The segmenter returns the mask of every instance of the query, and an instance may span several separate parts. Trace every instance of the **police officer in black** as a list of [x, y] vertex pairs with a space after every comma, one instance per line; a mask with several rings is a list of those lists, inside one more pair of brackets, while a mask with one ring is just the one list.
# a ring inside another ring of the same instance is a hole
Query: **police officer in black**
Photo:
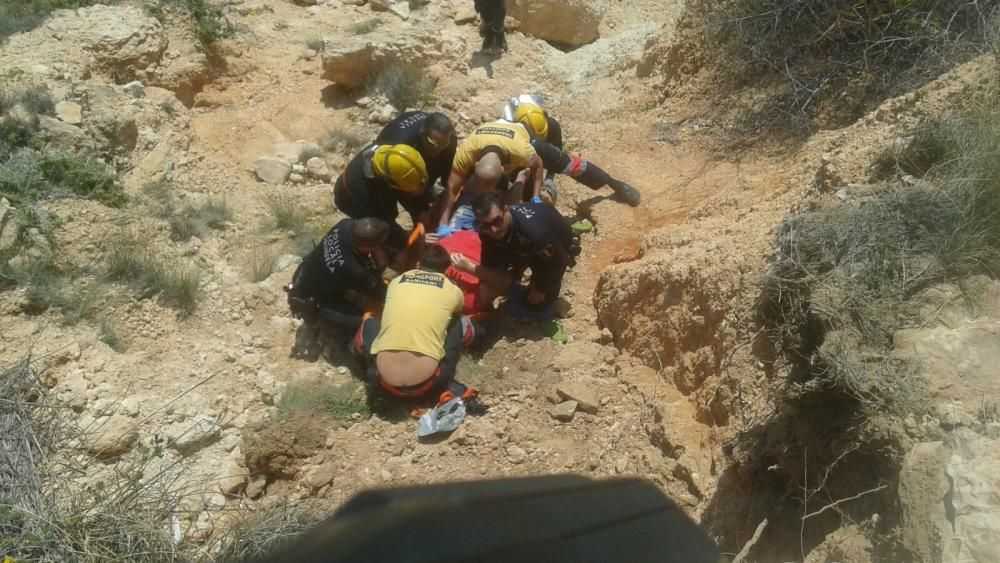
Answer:
[[495, 280], [509, 284], [504, 290], [510, 289], [510, 284], [517, 280], [526, 268], [530, 268], [532, 273], [526, 299], [528, 305], [541, 308], [552, 304], [558, 296], [566, 269], [574, 265], [580, 250], [579, 242], [572, 232], [565, 218], [549, 204], [530, 202], [507, 205], [502, 194], [497, 192], [487, 192], [477, 196], [472, 205], [483, 243], [482, 266], [472, 273], [479, 276], [483, 282], [493, 285]]
[[293, 314], [311, 325], [319, 325], [319, 320], [346, 335], [353, 335], [361, 323], [366, 309], [370, 303], [384, 301], [385, 285], [381, 276], [386, 264], [386, 256], [382, 248], [389, 236], [389, 225], [377, 218], [349, 219], [340, 220], [325, 236], [320, 244], [305, 256], [293, 275], [292, 283], [286, 286], [289, 306]]
[[430, 202], [433, 185], [438, 181], [445, 185], [451, 170], [457, 147], [456, 137], [454, 125], [446, 115], [437, 112], [429, 113], [420, 111], [404, 112], [391, 121], [377, 136], [375, 144], [384, 145], [403, 144], [416, 148], [423, 158], [427, 169], [427, 182], [424, 194], [426, 200]]

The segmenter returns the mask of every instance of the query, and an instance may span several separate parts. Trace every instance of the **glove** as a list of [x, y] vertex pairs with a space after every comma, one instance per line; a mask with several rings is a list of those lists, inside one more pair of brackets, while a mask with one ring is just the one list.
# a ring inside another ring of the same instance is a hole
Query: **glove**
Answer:
[[447, 225], [441, 225], [437, 228], [436, 233], [439, 238], [445, 238], [453, 234], [455, 232]]
[[540, 196], [533, 196], [531, 200], [534, 203], [539, 204], [543, 203], [543, 202]]

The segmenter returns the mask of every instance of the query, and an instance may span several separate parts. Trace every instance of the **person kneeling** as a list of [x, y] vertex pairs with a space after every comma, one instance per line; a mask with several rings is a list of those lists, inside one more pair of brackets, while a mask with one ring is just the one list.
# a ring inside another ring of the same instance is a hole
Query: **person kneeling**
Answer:
[[471, 346], [479, 331], [474, 322], [461, 314], [464, 306], [463, 292], [444, 273], [451, 263], [448, 253], [439, 245], [426, 245], [422, 250], [416, 269], [408, 271], [394, 279], [389, 285], [382, 318], [366, 318], [357, 332], [354, 344], [356, 353], [368, 362], [366, 376], [369, 382], [392, 396], [414, 399], [433, 399], [443, 402], [455, 395], [469, 400], [477, 393], [454, 380], [459, 355]]

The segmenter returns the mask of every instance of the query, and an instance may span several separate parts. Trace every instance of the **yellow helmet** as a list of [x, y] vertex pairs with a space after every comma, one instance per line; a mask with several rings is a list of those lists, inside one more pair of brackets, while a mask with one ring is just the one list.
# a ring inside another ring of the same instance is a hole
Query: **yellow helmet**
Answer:
[[513, 116], [515, 121], [522, 124], [535, 136], [543, 140], [547, 137], [548, 131], [548, 120], [543, 110], [537, 105], [530, 103], [522, 103], [517, 106]]
[[428, 177], [425, 161], [417, 150], [410, 146], [402, 144], [395, 145], [382, 145], [375, 150], [372, 160], [373, 169], [377, 175], [387, 180], [400, 190], [410, 194], [420, 194], [425, 188]]

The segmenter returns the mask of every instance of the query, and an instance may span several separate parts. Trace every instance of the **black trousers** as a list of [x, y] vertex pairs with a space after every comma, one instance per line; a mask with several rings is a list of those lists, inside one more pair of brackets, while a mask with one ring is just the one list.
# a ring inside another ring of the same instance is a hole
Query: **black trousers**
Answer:
[[504, 23], [506, 15], [506, 0], [475, 0], [475, 9], [479, 14], [485, 29], [484, 37], [482, 48], [485, 51], [493, 49], [499, 49], [506, 50], [507, 46], [505, 38], [505, 34]]
[[389, 225], [390, 231], [387, 243], [393, 248], [399, 250], [407, 247], [408, 233], [396, 221], [395, 217], [380, 216], [369, 213], [367, 213], [356, 205], [350, 195], [345, 185], [344, 175], [343, 174], [335, 180], [333, 194], [335, 207], [350, 218], [357, 219], [372, 216], [383, 220]]

